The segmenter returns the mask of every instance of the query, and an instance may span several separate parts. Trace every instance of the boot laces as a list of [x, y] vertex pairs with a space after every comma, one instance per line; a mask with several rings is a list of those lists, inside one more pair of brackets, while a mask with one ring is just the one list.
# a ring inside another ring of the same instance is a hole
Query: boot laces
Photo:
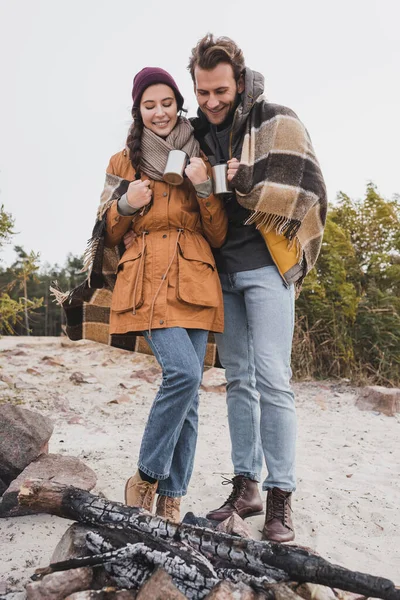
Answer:
[[143, 481], [136, 484], [138, 488], [143, 506], [143, 508], [149, 509], [153, 495], [153, 484], [150, 484], [152, 483], [145, 481]]
[[223, 477], [222, 485], [227, 485], [232, 484], [233, 488], [228, 498], [223, 506], [227, 504], [230, 504], [236, 508], [236, 503], [242, 496], [245, 490], [245, 482], [241, 476], [236, 476], [231, 479]]
[[290, 495], [291, 494], [287, 495], [283, 492], [274, 493], [271, 491], [268, 500], [267, 520], [269, 521], [275, 518], [279, 519], [285, 526], [290, 528], [286, 522], [292, 510], [290, 502]]

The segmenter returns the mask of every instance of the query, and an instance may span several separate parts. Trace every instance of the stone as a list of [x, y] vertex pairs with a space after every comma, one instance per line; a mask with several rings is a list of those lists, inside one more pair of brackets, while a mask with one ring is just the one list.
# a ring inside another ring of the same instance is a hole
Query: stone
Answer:
[[69, 378], [74, 384], [79, 385], [83, 383], [89, 384], [93, 384], [98, 383], [98, 381], [95, 377], [91, 376], [87, 376], [80, 372], [73, 372]]
[[54, 563], [82, 557], [88, 555], [89, 553], [86, 546], [86, 537], [87, 533], [93, 531], [90, 527], [77, 523], [73, 523], [65, 532], [58, 543], [51, 556], [50, 563]]
[[50, 419], [37, 412], [7, 403], [1, 406], [0, 431], [0, 478], [8, 485], [34, 460], [42, 453], [44, 448], [52, 434], [53, 430], [53, 424]]
[[109, 588], [99, 590], [89, 590], [81, 592], [78, 592], [68, 596], [65, 600], [135, 600], [137, 597], [137, 593], [132, 590], [117, 590]]
[[258, 593], [253, 591], [250, 587], [243, 583], [234, 584], [228, 581], [222, 581], [214, 587], [204, 599], [205, 600], [256, 600], [260, 597]]
[[[90, 553], [87, 548], [86, 541], [86, 536], [88, 532], [93, 532], [93, 529], [88, 526], [83, 525], [79, 523], [73, 523], [65, 532], [54, 550], [50, 560], [50, 564], [54, 563], [88, 556]], [[93, 573], [92, 587], [99, 589], [107, 585], [110, 581], [103, 566], [97, 566]]]
[[8, 484], [6, 483], [0, 478], [0, 496], [2, 496], [4, 492], [5, 492], [8, 487]]
[[253, 538], [252, 533], [250, 528], [238, 514], [234, 513], [232, 515], [217, 525], [216, 530], [230, 534], [235, 535], [246, 538]]
[[367, 386], [361, 390], [356, 401], [356, 406], [361, 410], [368, 410], [382, 413], [388, 416], [394, 416], [400, 412], [400, 388], [387, 388], [383, 386]]
[[226, 393], [226, 383], [225, 372], [223, 369], [212, 367], [204, 371], [201, 385], [201, 389], [207, 392], [214, 393]]
[[10, 485], [4, 493], [0, 503], [0, 517], [19, 516], [36, 513], [27, 507], [18, 506], [18, 492], [24, 481], [32, 479], [52, 480], [65, 485], [71, 485], [89, 491], [96, 485], [97, 478], [95, 473], [78, 458], [69, 456], [54, 454], [42, 454], [34, 461], [29, 464], [24, 470]]
[[27, 600], [63, 600], [69, 595], [75, 592], [86, 590], [90, 587], [92, 580], [92, 569], [88, 567], [80, 567], [80, 568], [64, 571], [51, 573], [43, 577], [40, 581], [28, 583], [26, 587], [26, 596]]
[[306, 600], [336, 600], [336, 596], [334, 592], [331, 588], [319, 584], [309, 583], [302, 583], [301, 585], [296, 587], [296, 594], [297, 594]]
[[186, 596], [179, 591], [174, 584], [170, 575], [160, 568], [159, 567], [140, 589], [135, 600], [186, 600]]

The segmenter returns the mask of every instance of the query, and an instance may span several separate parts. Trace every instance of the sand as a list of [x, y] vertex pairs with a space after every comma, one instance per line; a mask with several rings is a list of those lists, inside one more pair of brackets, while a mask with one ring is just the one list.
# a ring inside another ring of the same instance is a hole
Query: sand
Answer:
[[[400, 526], [399, 509], [400, 487], [400, 416], [388, 417], [376, 412], [360, 411], [354, 404], [358, 390], [345, 381], [294, 382], [298, 419], [298, 487], [293, 499], [297, 543], [313, 548], [325, 558], [348, 568], [388, 578], [400, 586]], [[0, 402], [11, 401], [50, 417], [54, 423], [54, 431], [49, 444], [49, 452], [77, 456], [94, 470], [99, 478], [95, 489], [114, 501], [123, 501], [124, 482], [135, 470], [141, 437], [148, 413], [160, 381], [160, 371], [154, 357], [138, 354], [133, 354], [88, 342], [73, 343], [61, 338], [4, 337], [0, 342], [0, 366], [0, 377], [8, 375], [17, 387], [0, 387]], [[204, 516], [208, 510], [222, 504], [231, 488], [221, 485], [224, 477], [231, 477], [230, 444], [223, 387], [224, 375], [223, 370], [213, 369], [205, 374], [206, 389], [201, 389], [199, 436], [194, 471], [188, 495], [183, 499], [182, 510]], [[47, 565], [54, 548], [70, 522], [50, 515], [34, 515], [0, 519], [0, 542], [1, 548], [0, 585], [10, 591], [22, 590], [37, 567]], [[247, 519], [255, 538], [260, 539], [264, 516]], [[89, 383], [75, 384], [69, 377], [76, 372], [82, 373]]]

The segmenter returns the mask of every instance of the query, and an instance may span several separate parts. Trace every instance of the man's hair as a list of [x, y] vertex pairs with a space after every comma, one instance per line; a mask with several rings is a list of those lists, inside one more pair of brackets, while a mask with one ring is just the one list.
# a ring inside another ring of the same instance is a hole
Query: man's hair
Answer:
[[196, 67], [207, 70], [211, 70], [221, 63], [225, 63], [230, 64], [233, 70], [235, 80], [238, 81], [240, 76], [245, 68], [245, 62], [242, 50], [237, 45], [233, 40], [225, 36], [216, 38], [211, 33], [207, 33], [203, 38], [199, 40], [196, 46], [192, 50], [188, 66], [193, 82], [195, 82], [195, 77], [194, 72]]

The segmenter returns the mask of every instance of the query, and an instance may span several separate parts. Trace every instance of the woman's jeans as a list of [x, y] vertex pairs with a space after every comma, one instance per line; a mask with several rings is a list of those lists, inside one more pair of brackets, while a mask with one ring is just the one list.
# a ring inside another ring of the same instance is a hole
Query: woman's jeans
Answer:
[[208, 331], [197, 329], [172, 328], [152, 330], [150, 339], [147, 331], [143, 333], [162, 369], [162, 383], [151, 408], [141, 443], [138, 466], [140, 470], [159, 481], [157, 490], [159, 494], [172, 497], [180, 497], [186, 494], [193, 467], [197, 439], [198, 423], [198, 392], [202, 377], [204, 360], [208, 336]]
[[242, 475], [260, 482], [264, 456], [268, 472], [267, 477], [263, 483], [263, 490], [277, 487], [291, 492], [296, 488], [295, 475], [296, 419], [294, 396], [290, 386], [291, 371], [290, 363], [294, 321], [294, 288], [285, 285], [274, 265], [232, 274], [220, 274], [224, 298], [225, 322], [224, 333], [216, 336], [220, 361], [226, 370], [227, 386], [227, 404], [234, 470], [235, 475]]

